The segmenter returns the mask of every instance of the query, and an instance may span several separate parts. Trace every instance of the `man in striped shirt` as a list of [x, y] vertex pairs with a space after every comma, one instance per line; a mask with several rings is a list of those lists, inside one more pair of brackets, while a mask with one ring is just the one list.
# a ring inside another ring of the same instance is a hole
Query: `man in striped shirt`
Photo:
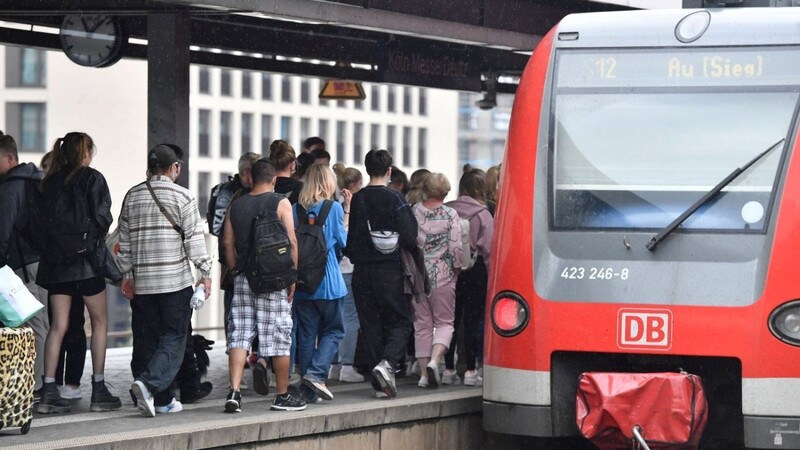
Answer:
[[[149, 181], [130, 188], [123, 203], [119, 225], [120, 249], [117, 260], [124, 277], [121, 288], [122, 294], [131, 300], [133, 343], [132, 370], [135, 380], [131, 388], [139, 410], [145, 416], [154, 417], [156, 413], [179, 412], [182, 408], [170, 388], [183, 360], [191, 314], [190, 303], [193, 285], [204, 285], [206, 298], [212, 289], [210, 276], [212, 261], [206, 250], [202, 223], [196, 201], [191, 192], [175, 183], [181, 171], [183, 151], [178, 146], [161, 144], [151, 149], [148, 155]], [[201, 273], [201, 279], [195, 284], [190, 260]]]

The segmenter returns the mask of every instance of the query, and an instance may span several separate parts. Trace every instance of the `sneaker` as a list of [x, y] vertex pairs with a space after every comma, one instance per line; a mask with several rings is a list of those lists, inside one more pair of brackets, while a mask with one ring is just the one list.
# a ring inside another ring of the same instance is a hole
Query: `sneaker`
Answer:
[[417, 385], [420, 388], [425, 388], [429, 387], [428, 377], [420, 377], [420, 379]]
[[385, 360], [383, 360], [371, 370], [373, 375], [380, 385], [384, 393], [391, 398], [396, 397], [397, 395], [397, 390], [395, 382], [394, 371], [390, 364]]
[[[270, 378], [269, 371], [266, 366], [260, 362], [255, 363], [253, 370], [253, 389], [257, 394], [262, 395], [269, 395]], [[266, 362], [262, 358], [261, 362], [262, 361]]]
[[72, 387], [68, 385], [62, 385], [57, 386], [59, 391], [61, 398], [69, 400], [76, 399], [82, 399], [82, 390], [78, 387]]
[[177, 413], [183, 411], [182, 403], [177, 400], [178, 399], [173, 398], [171, 402], [167, 405], [161, 406], [155, 406], [155, 412], [160, 414], [171, 413]]
[[90, 411], [95, 412], [111, 411], [121, 409], [122, 405], [120, 398], [113, 395], [109, 392], [104, 381], [100, 381], [98, 382], [92, 381], [92, 391], [90, 407]]
[[342, 364], [332, 364], [330, 367], [327, 379], [335, 381], [340, 380], [340, 374], [343, 368]]
[[476, 370], [471, 370], [464, 373], [464, 385], [469, 386], [482, 386], [483, 380]]
[[452, 369], [446, 369], [443, 373], [441, 377], [441, 383], [447, 385], [459, 385], [461, 381], [458, 375], [456, 370]]
[[33, 396], [33, 402], [34, 404], [38, 404], [40, 402], [44, 388], [43, 387], [38, 390], [35, 390]]
[[427, 379], [428, 377], [430, 387], [437, 388], [441, 382], [440, 374], [439, 370], [438, 365], [435, 361], [430, 361], [426, 367]]
[[188, 390], [184, 391], [183, 388], [180, 393], [180, 402], [183, 404], [190, 404], [198, 401], [206, 397], [212, 392], [213, 386], [211, 382], [202, 382], [197, 390]]
[[333, 395], [324, 382], [303, 377], [302, 381], [303, 385], [315, 392], [318, 396], [326, 400], [333, 400], [334, 396]]
[[131, 393], [135, 398], [137, 407], [141, 414], [146, 417], [155, 417], [154, 399], [145, 385], [141, 381], [137, 380], [131, 385]]
[[271, 407], [272, 410], [295, 411], [304, 410], [306, 407], [306, 401], [299, 397], [293, 395], [287, 391], [287, 393], [280, 395], [276, 395], [275, 399]]
[[41, 394], [40, 402], [37, 404], [36, 412], [45, 414], [48, 413], [66, 413], [71, 411], [71, 407], [70, 402], [62, 398], [61, 397], [55, 383], [44, 383]]
[[224, 408], [226, 413], [241, 412], [241, 395], [240, 391], [230, 390], [226, 400]]
[[343, 382], [354, 383], [359, 383], [365, 381], [365, 377], [356, 371], [352, 365], [343, 365], [340, 373], [338, 379]]
[[413, 375], [420, 375], [421, 373], [420, 365], [418, 360], [415, 360], [410, 369], [409, 373]]
[[374, 394], [375, 398], [380, 399], [388, 399], [389, 397], [385, 392], [381, 391], [374, 391]]

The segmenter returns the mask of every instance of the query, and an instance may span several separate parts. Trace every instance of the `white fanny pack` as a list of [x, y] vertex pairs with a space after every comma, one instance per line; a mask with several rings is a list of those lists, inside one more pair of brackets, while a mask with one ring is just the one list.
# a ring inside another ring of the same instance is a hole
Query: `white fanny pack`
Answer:
[[370, 224], [369, 219], [367, 222], [372, 243], [376, 250], [383, 254], [390, 254], [396, 251], [399, 246], [399, 233], [392, 231], [373, 231]]

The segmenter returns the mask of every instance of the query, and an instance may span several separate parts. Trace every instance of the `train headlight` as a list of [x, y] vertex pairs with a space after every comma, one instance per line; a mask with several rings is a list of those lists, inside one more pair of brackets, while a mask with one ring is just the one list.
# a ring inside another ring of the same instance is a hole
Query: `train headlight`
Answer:
[[800, 346], [800, 301], [793, 301], [780, 306], [773, 311], [769, 318], [769, 329], [777, 338], [791, 345]]
[[491, 315], [492, 325], [495, 331], [501, 336], [508, 337], [518, 334], [526, 327], [530, 319], [529, 307], [523, 298], [517, 294], [509, 291], [500, 292], [494, 299], [491, 308]]

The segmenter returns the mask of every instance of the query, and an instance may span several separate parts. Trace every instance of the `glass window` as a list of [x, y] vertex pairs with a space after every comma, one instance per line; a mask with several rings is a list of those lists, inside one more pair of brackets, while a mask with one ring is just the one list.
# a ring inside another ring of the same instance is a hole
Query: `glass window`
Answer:
[[392, 155], [394, 159], [396, 153], [394, 152], [395, 146], [395, 142], [396, 126], [392, 125], [387, 125], [387, 141], [386, 148]]
[[231, 71], [227, 69], [221, 69], [220, 85], [221, 87], [220, 91], [221, 95], [226, 96], [232, 96], [231, 83]]
[[267, 114], [261, 116], [261, 152], [262, 156], [267, 157], [269, 156], [269, 151], [272, 140], [272, 135], [273, 119], [272, 115], [265, 115]]
[[241, 150], [242, 154], [252, 151], [252, 129], [253, 115], [250, 113], [242, 113], [241, 118]]
[[262, 77], [261, 84], [262, 88], [261, 97], [264, 100], [272, 100], [273, 96], [272, 89], [272, 75], [269, 73], [262, 73]]
[[[310, 104], [310, 81], [306, 78], [301, 78], [300, 85], [301, 103], [306, 104]], [[305, 134], [302, 136], [306, 136]]]
[[364, 127], [362, 123], [354, 123], [353, 136], [353, 164], [361, 164], [363, 161], [363, 127]]
[[8, 103], [6, 106], [6, 132], [17, 138], [18, 151], [23, 152], [45, 152], [47, 145], [45, 141], [46, 123], [46, 103]]
[[337, 162], [345, 162], [346, 135], [346, 127], [347, 123], [344, 121], [337, 121], [336, 127], [337, 131], [336, 158]]
[[198, 117], [198, 152], [200, 156], [210, 156], [210, 134], [211, 112], [210, 110], [200, 109]]
[[291, 86], [292, 88], [291, 78], [288, 76], [281, 76], [281, 95], [282, 101], [287, 102], [292, 102], [292, 95]]
[[292, 142], [292, 135], [291, 131], [292, 125], [292, 118], [287, 116], [281, 116], [281, 139], [282, 139], [290, 143]]
[[380, 111], [380, 87], [374, 84], [371, 88], [371, 107], [372, 111]]
[[46, 87], [46, 54], [44, 50], [11, 46], [6, 46], [6, 86], [11, 87]]
[[370, 141], [370, 149], [379, 149], [383, 148], [381, 144], [381, 138], [380, 129], [381, 129], [379, 124], [373, 124], [369, 127], [371, 128]]
[[341, 108], [345, 108], [346, 106], [346, 105], [345, 101], [341, 100], [337, 100], [336, 105], [337, 107]]
[[207, 212], [210, 192], [211, 188], [211, 174], [207, 172], [198, 172], [198, 188], [197, 197], [198, 209], [201, 217], [205, 217]]
[[319, 137], [325, 141], [328, 142], [328, 127], [329, 121], [325, 119], [319, 119], [318, 124], [318, 137]]
[[417, 165], [420, 167], [427, 167], [427, 128], [418, 128], [418, 154]]
[[301, 139], [305, 139], [311, 136], [311, 130], [310, 132], [311, 123], [311, 119], [307, 118], [301, 118], [300, 121], [300, 129]]
[[412, 114], [412, 99], [411, 88], [407, 86], [403, 86], [403, 112], [407, 114]]
[[223, 172], [220, 174], [219, 182], [222, 183], [228, 182], [232, 177], [232, 174]]
[[387, 106], [388, 112], [395, 112], [396, 110], [396, 87], [394, 86], [388, 86], [388, 93]]
[[241, 82], [242, 82], [241, 90], [241, 94], [242, 98], [252, 98], [252, 76], [250, 72], [244, 71], [242, 74]]
[[411, 166], [411, 151], [412, 129], [409, 127], [403, 127], [402, 156], [402, 164], [405, 166]]
[[364, 108], [364, 101], [362, 100], [355, 100], [354, 103], [354, 108], [357, 110], [363, 110]]
[[210, 70], [205, 67], [199, 67], [199, 92], [205, 94], [210, 94]]
[[419, 88], [418, 93], [418, 110], [420, 116], [427, 116], [427, 90], [424, 88]]
[[231, 122], [232, 112], [221, 111], [220, 116], [220, 157], [231, 157], [231, 148], [230, 144], [231, 138]]

